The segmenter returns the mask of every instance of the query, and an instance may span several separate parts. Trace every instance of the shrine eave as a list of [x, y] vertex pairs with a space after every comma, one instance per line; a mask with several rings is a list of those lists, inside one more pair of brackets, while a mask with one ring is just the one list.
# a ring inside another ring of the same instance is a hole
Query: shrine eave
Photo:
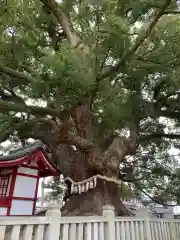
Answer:
[[0, 168], [6, 168], [18, 166], [25, 164], [27, 164], [28, 166], [30, 159], [31, 161], [33, 157], [38, 157], [38, 164], [42, 165], [41, 166], [40, 170], [40, 174], [42, 177], [55, 175], [59, 175], [61, 173], [60, 172], [52, 162], [47, 155], [46, 151], [45, 150], [45, 146], [42, 142], [38, 141], [35, 142], [19, 149], [11, 151], [8, 155], [0, 156]]
[[26, 146], [9, 152], [9, 154], [7, 155], [0, 156], [0, 162], [15, 160], [25, 157], [37, 151], [38, 150], [39, 150], [44, 148], [44, 144], [40, 141], [36, 141], [35, 143], [30, 144]]

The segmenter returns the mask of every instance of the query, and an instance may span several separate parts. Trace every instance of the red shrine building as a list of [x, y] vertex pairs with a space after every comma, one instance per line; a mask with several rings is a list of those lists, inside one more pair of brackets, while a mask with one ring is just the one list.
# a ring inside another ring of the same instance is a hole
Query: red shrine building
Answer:
[[25, 147], [14, 151], [11, 151], [9, 155], [5, 156], [0, 156], [0, 216], [26, 216], [33, 215], [35, 210], [36, 203], [38, 190], [39, 180], [42, 177], [55, 176], [59, 176], [60, 172], [53, 164], [49, 159], [45, 150], [44, 145], [38, 141]]

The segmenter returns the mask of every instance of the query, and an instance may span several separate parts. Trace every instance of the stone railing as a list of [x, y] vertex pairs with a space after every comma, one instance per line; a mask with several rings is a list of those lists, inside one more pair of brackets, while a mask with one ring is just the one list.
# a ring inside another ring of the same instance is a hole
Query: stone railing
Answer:
[[53, 206], [48, 208], [45, 217], [0, 217], [0, 240], [25, 240], [29, 239], [34, 240], [180, 240], [180, 220], [149, 218], [145, 210], [139, 213], [139, 215], [135, 217], [115, 217], [113, 207], [109, 206], [104, 206], [103, 212], [103, 216], [74, 217], [62, 217], [59, 206]]

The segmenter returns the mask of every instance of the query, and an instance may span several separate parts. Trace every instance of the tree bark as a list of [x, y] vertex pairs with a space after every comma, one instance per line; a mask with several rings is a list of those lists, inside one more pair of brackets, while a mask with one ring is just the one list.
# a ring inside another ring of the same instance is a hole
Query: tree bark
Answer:
[[[119, 216], [127, 216], [132, 214], [124, 205], [121, 200], [120, 190], [120, 186], [114, 183], [111, 183], [101, 179], [97, 179], [97, 185], [94, 189], [90, 189], [86, 192], [76, 195], [70, 196], [62, 210], [62, 214], [65, 216], [79, 216], [98, 215], [102, 215], [102, 209], [104, 205], [110, 205], [114, 206], [115, 210], [115, 214]], [[75, 181], [81, 181], [91, 177], [97, 174], [101, 174], [105, 176], [113, 177], [117, 179], [118, 170], [118, 166], [113, 164], [111, 154], [110, 156], [108, 151], [109, 160], [107, 157], [101, 166], [101, 159], [98, 159], [99, 155], [99, 151], [94, 161], [91, 161], [90, 155], [85, 152], [74, 150], [71, 146], [65, 145], [60, 145], [57, 150], [56, 155], [57, 163], [61, 171], [67, 176], [71, 178]]]
[[125, 207], [120, 198], [120, 193], [119, 195], [120, 190], [118, 186], [116, 184], [112, 183], [107, 183], [106, 181], [102, 180], [99, 179], [96, 188], [92, 189], [87, 192], [83, 193], [79, 195], [75, 195], [71, 197], [70, 198], [62, 209], [62, 215], [65, 216], [85, 216], [102, 215], [103, 206], [106, 205], [110, 205], [114, 206], [115, 210], [115, 214], [118, 216], [128, 216], [133, 214]]

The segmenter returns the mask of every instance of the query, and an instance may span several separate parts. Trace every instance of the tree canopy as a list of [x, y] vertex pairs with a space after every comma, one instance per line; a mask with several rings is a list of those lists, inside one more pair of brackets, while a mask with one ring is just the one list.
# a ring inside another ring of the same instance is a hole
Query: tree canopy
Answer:
[[[94, 164], [97, 170], [100, 164], [106, 162], [104, 169], [115, 168], [118, 172], [118, 178], [145, 193], [155, 193], [156, 189], [175, 200], [180, 201], [180, 168], [177, 156], [171, 156], [172, 149], [179, 149], [180, 128], [180, 24], [178, 2], [171, 0], [141, 0], [137, 1], [129, 0], [66, 0], [61, 1], [51, 0], [11, 0], [2, 2], [0, 12], [0, 141], [2, 145], [8, 140], [16, 143], [27, 144], [28, 139], [39, 139], [47, 145], [54, 161], [56, 161], [54, 151], [61, 143], [76, 147], [76, 152], [80, 150], [84, 154], [91, 152], [93, 157], [88, 158], [88, 166]], [[57, 163], [63, 168], [65, 158]], [[104, 174], [112, 175], [113, 171]], [[110, 157], [110, 152], [116, 159]], [[84, 164], [81, 157], [81, 164]]]

